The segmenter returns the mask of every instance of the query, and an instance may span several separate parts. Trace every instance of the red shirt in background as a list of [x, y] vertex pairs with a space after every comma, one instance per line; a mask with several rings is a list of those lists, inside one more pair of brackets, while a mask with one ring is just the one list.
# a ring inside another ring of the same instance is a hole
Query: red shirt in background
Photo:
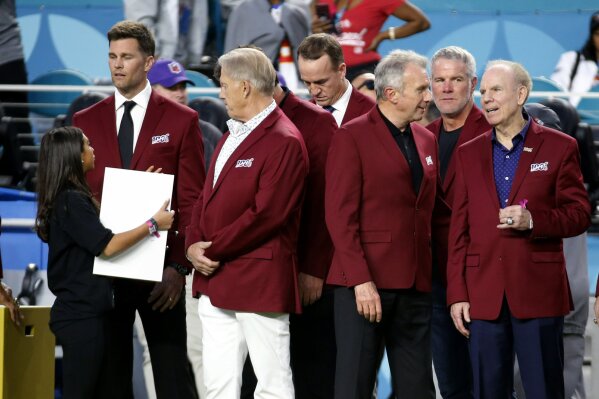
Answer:
[[335, 0], [320, 0], [319, 3], [324, 4], [328, 4], [332, 12], [338, 11], [342, 12], [340, 20], [336, 21], [336, 27], [341, 32], [335, 36], [342, 46], [345, 62], [348, 67], [380, 61], [381, 57], [379, 53], [375, 51], [364, 52], [379, 32], [390, 15], [399, 7], [404, 4], [404, 0], [364, 0], [356, 6], [344, 12], [336, 9]]

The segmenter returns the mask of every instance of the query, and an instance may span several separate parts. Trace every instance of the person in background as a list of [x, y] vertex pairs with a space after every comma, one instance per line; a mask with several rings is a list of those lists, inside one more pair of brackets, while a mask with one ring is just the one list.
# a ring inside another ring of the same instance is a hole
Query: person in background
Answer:
[[171, 58], [175, 57], [178, 45], [179, 31], [179, 0], [123, 0], [124, 10], [124, 15], [126, 20], [135, 21], [145, 25], [156, 39], [156, 48], [155, 52], [157, 57]]
[[[209, 9], [208, 0], [179, 0], [180, 17], [179, 20], [179, 34], [175, 58], [182, 61], [189, 69], [199, 68], [202, 63], [209, 25]], [[164, 55], [163, 58], [169, 58]]]
[[[9, 84], [26, 85], [28, 81], [20, 30], [16, 15], [15, 0], [5, 0], [0, 3], [0, 84]], [[29, 159], [21, 152], [20, 144], [33, 144], [33, 140], [24, 140], [17, 137], [17, 133], [31, 133], [30, 122], [14, 122], [14, 129], [7, 129], [7, 135], [0, 139], [0, 174], [10, 176], [10, 184], [16, 186], [23, 181], [24, 176], [23, 161], [36, 159]], [[27, 91], [10, 91], [0, 90], [0, 116], [6, 116], [26, 119], [29, 115], [28, 109], [25, 105], [21, 107], [7, 106], [1, 103], [11, 103], [26, 104], [28, 100]]]
[[[159, 94], [173, 101], [183, 105], [188, 105], [188, 99], [187, 84], [196, 85], [187, 77], [185, 68], [177, 61], [170, 59], [160, 59], [154, 63], [148, 74], [148, 79], [153, 89]], [[202, 135], [204, 150], [205, 168], [208, 169], [214, 150], [223, 133], [214, 125], [202, 119], [203, 115], [199, 115], [199, 124]]]
[[151, 356], [156, 393], [159, 399], [196, 399], [197, 395], [187, 352], [185, 297], [185, 276], [191, 272], [191, 264], [186, 260], [184, 250], [185, 228], [189, 223], [193, 206], [200, 193], [205, 179], [202, 137], [196, 112], [185, 106], [170, 101], [153, 91], [147, 79], [147, 74], [154, 62], [154, 40], [149, 30], [141, 22], [121, 21], [114, 25], [107, 34], [109, 44], [108, 61], [113, 83], [116, 89], [114, 95], [74, 115], [72, 124], [83, 129], [99, 150], [96, 160], [96, 168], [86, 175], [94, 197], [101, 200], [105, 167], [112, 167], [144, 171], [150, 164], [160, 167], [164, 173], [176, 175], [172, 196], [172, 208], [178, 211], [168, 236], [162, 280], [158, 283], [115, 278], [115, 309], [114, 316], [115, 342], [109, 349], [113, 362], [110, 371], [118, 386], [122, 386], [132, 396], [133, 354], [133, 326], [137, 310], [142, 320]]
[[375, 104], [374, 100], [355, 89], [346, 78], [346, 65], [341, 47], [334, 37], [325, 33], [313, 34], [304, 39], [298, 48], [298, 62], [300, 77], [308, 89], [313, 102], [332, 113], [338, 126], [345, 124], [356, 117], [366, 113], [372, 109]]
[[276, 69], [283, 74], [288, 87], [293, 90], [297, 89], [298, 76], [296, 61], [294, 57], [295, 52], [302, 41], [310, 32], [310, 17], [302, 7], [280, 0], [246, 0], [233, 9], [228, 21], [224, 49], [225, 53], [240, 46], [247, 45], [253, 45], [262, 49], [267, 56], [273, 63]]
[[374, 89], [374, 78], [375, 78], [374, 74], [369, 72], [365, 72], [358, 75], [351, 81], [353, 87], [364, 94], [368, 95], [370, 97], [374, 100], [376, 100], [376, 93]]
[[[94, 257], [99, 256], [109, 258], [117, 255], [160, 230], [168, 230], [174, 221], [174, 211], [167, 210], [168, 199], [152, 217], [130, 230], [116, 234], [102, 225], [99, 218], [99, 205], [85, 179], [85, 174], [95, 168], [95, 154], [89, 140], [80, 129], [73, 127], [63, 127], [51, 130], [43, 136], [40, 149], [37, 190], [38, 194], [38, 206], [35, 224], [36, 231], [41, 240], [48, 243], [48, 286], [56, 298], [51, 310], [50, 328], [62, 346], [63, 399], [95, 398], [127, 398], [126, 391], [112, 380], [108, 371], [113, 367], [107, 354], [113, 344], [111, 311], [115, 305], [111, 278], [93, 274]], [[152, 172], [154, 168], [150, 166], [147, 171]]]
[[489, 62], [483, 75], [480, 88], [484, 114], [492, 129], [460, 146], [456, 153], [456, 174], [449, 241], [449, 257], [447, 265], [447, 300], [454, 323], [459, 332], [469, 338], [469, 350], [473, 373], [473, 393], [475, 398], [506, 398], [511, 396], [513, 388], [514, 356], [518, 357], [525, 392], [528, 398], [564, 398], [563, 355], [563, 318], [571, 309], [572, 304], [561, 239], [582, 234], [590, 226], [590, 207], [581, 174], [577, 144], [574, 139], [558, 131], [539, 125], [522, 110], [532, 87], [530, 75], [522, 65], [510, 61], [498, 60]]
[[[421, 10], [407, 0], [379, 0], [375, 1], [361, 0], [314, 0], [317, 4], [327, 5], [331, 17], [328, 19], [319, 17], [316, 3], [313, 8], [312, 25], [312, 33], [326, 33], [332, 31], [342, 47], [347, 66], [347, 77], [350, 81], [362, 71], [373, 72], [381, 57], [377, 50], [382, 41], [400, 39], [430, 29], [430, 22]], [[393, 27], [381, 32], [382, 27], [390, 16], [394, 16], [406, 23], [402, 26]]]
[[[459, 146], [491, 129], [479, 108], [474, 104], [473, 95], [477, 82], [475, 58], [466, 50], [456, 46], [450, 46], [437, 50], [431, 60], [431, 84], [433, 99], [441, 115], [425, 127], [436, 135], [439, 148], [441, 182], [446, 201], [452, 206], [455, 190], [456, 160], [454, 153]], [[472, 398], [472, 374], [468, 351], [468, 341], [454, 327], [446, 301], [446, 266], [444, 260], [435, 259], [433, 265], [433, 283], [432, 345], [433, 361], [441, 395], [444, 399], [455, 398]]]
[[[589, 35], [582, 49], [578, 51], [569, 51], [562, 54], [550, 78], [560, 85], [564, 90], [574, 92], [586, 92], [599, 83], [599, 11], [592, 14], [590, 21], [589, 31]], [[579, 103], [581, 98], [578, 96], [572, 96], [569, 101], [575, 106]]]

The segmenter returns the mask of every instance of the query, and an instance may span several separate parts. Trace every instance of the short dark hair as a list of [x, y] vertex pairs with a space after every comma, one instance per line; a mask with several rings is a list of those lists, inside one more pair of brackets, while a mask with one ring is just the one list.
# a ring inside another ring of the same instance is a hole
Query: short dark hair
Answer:
[[147, 56], [154, 56], [155, 50], [155, 42], [151, 32], [144, 24], [133, 21], [125, 20], [117, 23], [107, 32], [107, 36], [109, 43], [118, 40], [131, 38], [137, 40], [140, 50]]
[[341, 45], [339, 43], [332, 35], [325, 33], [319, 33], [310, 35], [304, 39], [298, 47], [297, 51], [298, 57], [300, 56], [305, 59], [310, 60], [316, 60], [320, 58], [324, 55], [328, 55], [334, 68], [338, 68], [341, 64], [345, 62]]

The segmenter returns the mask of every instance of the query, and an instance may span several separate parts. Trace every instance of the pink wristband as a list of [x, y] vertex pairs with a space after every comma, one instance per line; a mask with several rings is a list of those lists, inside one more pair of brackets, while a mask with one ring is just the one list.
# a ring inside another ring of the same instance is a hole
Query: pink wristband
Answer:
[[158, 233], [157, 226], [156, 222], [151, 218], [151, 219], [146, 221], [146, 225], [148, 226], [150, 236], [151, 235], [153, 235], [158, 238], [160, 237], [160, 234]]

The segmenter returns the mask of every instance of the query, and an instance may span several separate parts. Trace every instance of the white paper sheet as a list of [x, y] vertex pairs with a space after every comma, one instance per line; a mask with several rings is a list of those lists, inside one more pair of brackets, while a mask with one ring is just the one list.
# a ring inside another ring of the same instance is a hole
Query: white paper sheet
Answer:
[[[116, 234], [135, 228], [153, 216], [166, 199], [171, 199], [174, 176], [170, 175], [115, 168], [106, 168], [105, 173], [100, 216], [102, 223]], [[107, 259], [96, 256], [93, 273], [96, 274], [124, 278], [155, 281], [161, 281], [164, 262], [167, 235], [167, 231], [159, 231], [160, 237], [148, 236], [140, 242], [117, 256]]]

